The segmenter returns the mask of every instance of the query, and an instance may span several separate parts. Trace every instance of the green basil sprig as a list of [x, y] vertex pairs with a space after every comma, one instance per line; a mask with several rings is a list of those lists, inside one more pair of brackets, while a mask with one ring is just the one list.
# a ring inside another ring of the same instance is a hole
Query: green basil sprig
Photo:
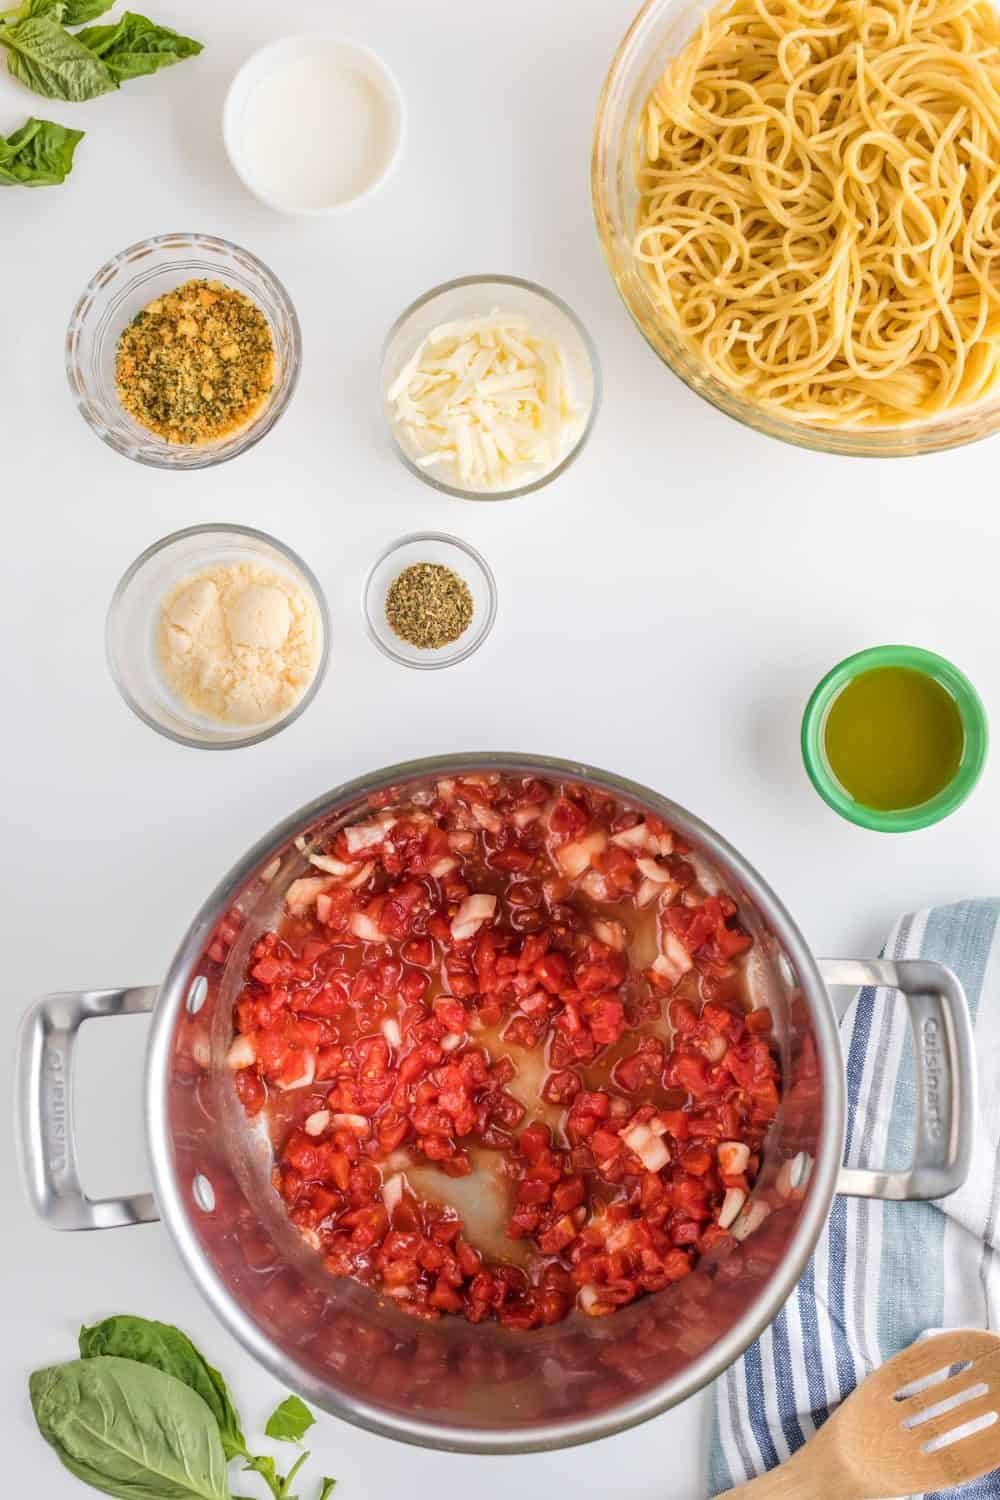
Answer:
[[135, 13], [128, 12], [116, 23], [86, 27], [74, 33], [66, 29], [92, 20], [110, 8], [104, 0], [27, 0], [15, 9], [0, 13], [0, 44], [7, 49], [9, 71], [29, 88], [46, 97], [79, 102], [116, 90], [123, 82], [152, 73], [203, 51], [202, 44]]
[[[290, 1485], [309, 1455], [304, 1450], [286, 1475], [279, 1474], [274, 1458], [249, 1452], [238, 1411], [225, 1380], [184, 1333], [171, 1325], [121, 1314], [79, 1331], [80, 1360], [35, 1372], [29, 1381], [32, 1404], [40, 1430], [67, 1468], [100, 1491], [129, 1500], [231, 1500], [226, 1471], [230, 1459], [242, 1459], [244, 1470], [261, 1475], [275, 1500], [296, 1500]], [[281, 1441], [298, 1442], [316, 1419], [299, 1397], [287, 1397], [268, 1419], [266, 1434]], [[335, 1481], [323, 1478], [319, 1500], [328, 1500]]]
[[57, 185], [63, 182], [71, 170], [76, 146], [83, 137], [83, 132], [69, 129], [51, 121], [32, 118], [6, 138], [0, 136], [0, 186], [22, 185], [35, 186]]

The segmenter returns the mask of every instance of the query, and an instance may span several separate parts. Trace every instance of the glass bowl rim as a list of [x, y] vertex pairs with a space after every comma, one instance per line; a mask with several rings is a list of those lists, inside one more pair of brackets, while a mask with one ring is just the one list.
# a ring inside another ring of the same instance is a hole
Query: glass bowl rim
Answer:
[[[125, 570], [112, 593], [105, 619], [105, 652], [109, 673], [124, 702], [141, 721], [159, 734], [175, 743], [202, 750], [221, 751], [248, 747], [268, 740], [299, 718], [315, 697], [325, 677], [330, 657], [330, 615], [325, 595], [314, 573], [294, 550], [271, 535], [258, 529], [233, 523], [217, 522], [198, 524], [172, 532], [146, 547]], [[136, 702], [120, 674], [111, 638], [114, 617], [128, 587], [146, 563], [173, 544], [194, 537], [219, 533], [260, 542], [272, 548], [301, 573], [311, 590], [320, 620], [323, 634], [320, 656], [314, 676], [300, 699], [284, 716], [249, 734], [225, 740], [207, 741], [174, 730], [158, 722]]]
[[[989, 746], [988, 718], [978, 693], [964, 673], [946, 658], [920, 647], [897, 644], [871, 647], [848, 656], [829, 670], [816, 686], [807, 703], [801, 726], [801, 751], [805, 768], [815, 790], [834, 811], [859, 827], [878, 832], [910, 832], [932, 826], [950, 815], [968, 798], [980, 778]], [[823, 745], [823, 730], [828, 710], [847, 684], [866, 672], [889, 666], [907, 667], [932, 678], [950, 694], [961, 716], [965, 740], [961, 762], [952, 780], [935, 797], [913, 807], [889, 810], [873, 809], [851, 798], [835, 777], [827, 761]]]
[[[498, 592], [494, 573], [486, 559], [474, 546], [451, 534], [433, 531], [421, 531], [400, 536], [378, 554], [366, 575], [362, 589], [362, 606], [367, 632], [370, 638], [387, 658], [401, 665], [420, 671], [445, 669], [467, 659], [477, 651], [491, 633], [498, 611]], [[423, 542], [436, 542], [454, 546], [467, 555], [480, 570], [485, 581], [488, 599], [485, 621], [474, 636], [462, 650], [444, 660], [415, 660], [396, 651], [380, 636], [373, 623], [369, 600], [370, 590], [376, 573], [393, 554], [406, 546]]]
[[[481, 273], [451, 279], [432, 287], [408, 305], [395, 319], [383, 341], [379, 363], [379, 399], [393, 448], [408, 471], [439, 492], [455, 498], [476, 502], [501, 502], [526, 496], [546, 486], [566, 471], [589, 443], [603, 399], [603, 379], [597, 346], [582, 319], [560, 296], [537, 282], [513, 275]], [[553, 468], [528, 483], [504, 490], [472, 490], [445, 482], [419, 466], [408, 455], [399, 441], [387, 409], [384, 374], [386, 357], [392, 342], [411, 317], [434, 298], [454, 290], [486, 284], [514, 287], [537, 295], [557, 308], [571, 323], [580, 337], [590, 364], [593, 383], [593, 397], [584, 425], [575, 443]]]
[[613, 200], [614, 186], [611, 175], [604, 170], [605, 159], [613, 155], [615, 177], [626, 171], [620, 140], [611, 139], [610, 120], [613, 98], [659, 20], [678, 4], [678, 0], [644, 0], [615, 50], [601, 89], [593, 129], [591, 149], [591, 204], [601, 251], [621, 302], [644, 340], [660, 362], [695, 395], [743, 427], [798, 448], [845, 458], [913, 458], [963, 447], [1000, 433], [1000, 386], [986, 422], [975, 421], [985, 413], [981, 402], [957, 407], [932, 420], [881, 428], [824, 428], [797, 421], [766, 411], [715, 381], [692, 356], [689, 369], [657, 341], [658, 319], [647, 327], [623, 285], [615, 254], [616, 231], [606, 203]]
[[[64, 367], [75, 406], [91, 431], [115, 452], [143, 466], [172, 471], [195, 471], [225, 463], [249, 451], [267, 435], [287, 409], [298, 386], [302, 360], [302, 332], [295, 305], [284, 283], [267, 264], [245, 246], [215, 235], [189, 230], [179, 230], [155, 235], [132, 243], [108, 258], [91, 277], [75, 301], [64, 338]], [[231, 451], [223, 452], [198, 445], [164, 445], [164, 453], [132, 452], [106, 431], [101, 431], [92, 420], [76, 379], [73, 356], [74, 338], [82, 325], [84, 312], [123, 263], [139, 251], [174, 247], [183, 254], [179, 241], [190, 241], [192, 250], [202, 246], [244, 257], [263, 278], [273, 284], [287, 320], [290, 340], [286, 387], [266, 409], [258, 426], [235, 435]]]

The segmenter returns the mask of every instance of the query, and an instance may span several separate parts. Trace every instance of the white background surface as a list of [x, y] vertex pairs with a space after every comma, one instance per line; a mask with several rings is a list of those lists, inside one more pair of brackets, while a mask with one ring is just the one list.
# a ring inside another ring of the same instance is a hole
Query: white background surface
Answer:
[[[461, 750], [523, 750], [575, 756], [631, 776], [679, 799], [725, 832], [783, 893], [817, 952], [873, 955], [897, 911], [999, 889], [1000, 762], [992, 761], [973, 800], [941, 827], [893, 840], [841, 823], [810, 790], [798, 757], [798, 721], [808, 692], [831, 663], [861, 646], [900, 639], [937, 649], [966, 669], [992, 709], [999, 699], [997, 441], [940, 457], [877, 463], [808, 456], [744, 431], [700, 402], [656, 363], [619, 305], [595, 240], [588, 194], [589, 133], [602, 76], [632, 12], [632, 0], [343, 0], [343, 4], [149, 0], [154, 17], [208, 43], [202, 57], [82, 107], [41, 101], [0, 76], [0, 132], [33, 112], [87, 128], [71, 180], [61, 188], [0, 193], [0, 494], [5, 522], [0, 603], [4, 794], [0, 833], [0, 909], [4, 914], [0, 1094], [10, 1094], [15, 1025], [32, 995], [51, 989], [156, 982], [195, 908], [232, 861], [274, 821], [340, 780], [412, 755]], [[248, 245], [286, 281], [304, 325], [302, 384], [286, 417], [253, 453], [217, 470], [185, 475], [141, 469], [102, 446], [73, 410], [62, 369], [62, 334], [77, 293], [109, 254], [154, 232], [210, 231]], [[589, 451], [557, 485], [518, 503], [476, 506], [440, 497], [404, 472], [386, 442], [376, 392], [377, 357], [386, 327], [414, 295], [452, 276], [487, 270], [533, 277], [563, 295], [589, 324], [603, 359], [606, 401]], [[170, 745], [131, 716], [106, 676], [103, 614], [117, 577], [144, 546], [175, 528], [204, 521], [240, 521], [275, 533], [306, 557], [327, 591], [334, 628], [332, 669], [317, 702], [289, 731], [252, 750], [214, 755]], [[72, 1355], [77, 1325], [118, 1310], [163, 1317], [189, 1329], [231, 1379], [252, 1428], [282, 1393], [231, 1341], [197, 1297], [159, 1226], [70, 1237], [36, 1224], [21, 1195], [13, 1148], [0, 1146], [1, 1379], [7, 1491], [70, 1500], [83, 1494], [34, 1433], [24, 1383], [30, 1368]], [[360, 210], [326, 221], [282, 219], [251, 200], [227, 166], [218, 125], [227, 81], [251, 49], [292, 29], [324, 25], [380, 50], [400, 77], [409, 113], [406, 153], [393, 180]], [[594, 1448], [517, 1460], [423, 1454], [322, 1419], [309, 1472], [339, 1475], [341, 1500], [388, 1500], [402, 1493], [548, 1500], [555, 1490], [667, 1500], [701, 1495], [702, 1405], [698, 1402]], [[469, 663], [438, 673], [407, 672], [378, 655], [363, 633], [359, 588], [373, 556], [399, 533], [422, 528], [455, 531], [485, 552], [497, 575], [501, 611], [491, 640]], [[85, 1181], [93, 1194], [147, 1187], [138, 1100], [144, 1021], [84, 1028], [76, 1097]]]

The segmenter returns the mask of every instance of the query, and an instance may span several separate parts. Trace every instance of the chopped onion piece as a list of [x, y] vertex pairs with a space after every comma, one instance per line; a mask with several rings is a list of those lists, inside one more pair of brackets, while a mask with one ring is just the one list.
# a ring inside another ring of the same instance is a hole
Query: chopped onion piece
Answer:
[[602, 919], [595, 919], [592, 923], [592, 931], [597, 940], [613, 950], [619, 952], [624, 950], [627, 936], [624, 924], [618, 921]]
[[803, 1193], [808, 1183], [812, 1168], [812, 1157], [804, 1151], [783, 1162], [776, 1179], [775, 1186], [778, 1193], [783, 1197], [799, 1196]]
[[741, 1189], [729, 1188], [726, 1193], [718, 1217], [718, 1223], [721, 1228], [728, 1229], [736, 1219], [747, 1199], [747, 1193]]
[[663, 950], [653, 963], [652, 968], [655, 973], [674, 985], [692, 968], [692, 960], [688, 951], [673, 932], [667, 931], [663, 937]]
[[375, 820], [350, 826], [344, 831], [348, 852], [355, 853], [377, 846], [383, 842], [389, 830], [395, 825], [396, 819], [390, 815], [383, 815]]
[[622, 831], [612, 836], [612, 842], [621, 847], [635, 851], [640, 849], [645, 850], [648, 854], [665, 856], [672, 852], [673, 838], [671, 833], [655, 834], [644, 821], [631, 828]]
[[590, 1315], [600, 1302], [600, 1290], [596, 1285], [588, 1284], [581, 1287], [578, 1293], [577, 1301], [581, 1311]]
[[391, 1217], [403, 1197], [405, 1182], [404, 1177], [400, 1174], [394, 1174], [387, 1178], [383, 1184], [382, 1191], [383, 1202], [387, 1212]]
[[743, 1240], [756, 1231], [769, 1215], [771, 1211], [770, 1206], [761, 1200], [757, 1200], [751, 1204], [745, 1215], [732, 1227], [732, 1235], [738, 1240]]
[[672, 884], [672, 878], [669, 872], [653, 858], [645, 856], [637, 859], [636, 864], [640, 872], [648, 879], [663, 885]]
[[293, 915], [302, 915], [316, 902], [318, 897], [330, 889], [335, 883], [333, 876], [322, 876], [320, 877], [303, 877], [292, 882], [288, 889], [285, 899], [286, 909]]
[[647, 1125], [640, 1123], [635, 1125], [621, 1135], [626, 1146], [638, 1156], [642, 1151], [655, 1137]]
[[492, 834], [499, 834], [503, 825], [502, 817], [493, 809], [480, 803], [472, 803], [471, 810], [474, 818], [479, 825]]
[[369, 1120], [364, 1116], [352, 1113], [337, 1113], [331, 1115], [330, 1122], [335, 1129], [347, 1129], [360, 1136], [369, 1134], [371, 1129]]
[[460, 862], [457, 858], [450, 856], [443, 856], [430, 865], [428, 873], [435, 879], [441, 879], [459, 867]]
[[382, 1033], [389, 1046], [395, 1049], [400, 1047], [402, 1038], [398, 1022], [395, 1018], [389, 1017], [383, 1021], [381, 1028]]
[[338, 877], [342, 877], [352, 874], [356, 869], [355, 865], [342, 861], [330, 856], [313, 853], [309, 853], [306, 857], [313, 866], [330, 874]]
[[256, 1050], [251, 1036], [241, 1035], [235, 1038], [227, 1053], [226, 1061], [227, 1067], [235, 1071], [243, 1069], [253, 1065], [256, 1060]]
[[449, 1033], [443, 1038], [439, 1044], [443, 1052], [449, 1053], [457, 1049], [462, 1043], [465, 1038], [465, 1033]]
[[737, 1176], [745, 1172], [749, 1164], [750, 1154], [749, 1148], [744, 1142], [730, 1141], [725, 1141], [720, 1143], [717, 1149], [717, 1154], [721, 1171], [728, 1176]]
[[571, 879], [577, 879], [607, 847], [607, 835], [601, 830], [596, 830], [582, 838], [568, 842], [555, 851], [555, 857], [562, 871]]
[[366, 912], [362, 911], [351, 914], [348, 925], [351, 932], [357, 937], [366, 942], [384, 942], [384, 934], [377, 921]]
[[492, 920], [497, 907], [497, 899], [494, 895], [474, 894], [464, 899], [451, 923], [451, 935], [454, 942], [463, 941], [473, 936], [487, 921]]
[[663, 1141], [654, 1135], [647, 1144], [637, 1153], [647, 1171], [656, 1173], [670, 1162], [670, 1150], [664, 1145]]
[[331, 1114], [329, 1110], [318, 1110], [309, 1115], [304, 1122], [303, 1128], [306, 1134], [316, 1137], [322, 1134], [330, 1122]]

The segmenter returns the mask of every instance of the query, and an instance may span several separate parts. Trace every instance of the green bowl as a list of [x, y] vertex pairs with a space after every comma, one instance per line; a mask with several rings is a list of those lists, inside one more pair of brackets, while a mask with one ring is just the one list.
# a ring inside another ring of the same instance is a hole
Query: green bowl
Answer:
[[[863, 828], [884, 832], [906, 832], [928, 827], [949, 815], [968, 797], [979, 778], [988, 749], [988, 720], [979, 696], [965, 675], [947, 660], [931, 652], [902, 644], [873, 647], [852, 655], [833, 668], [818, 684], [807, 704], [802, 723], [801, 745], [805, 768], [817, 792], [839, 815]], [[962, 757], [954, 778], [940, 793], [922, 804], [896, 810], [873, 809], [855, 800], [838, 781], [829, 766], [824, 745], [826, 717], [833, 702], [847, 684], [866, 671], [887, 667], [908, 668], [934, 678], [951, 696], [960, 712], [965, 740]]]

